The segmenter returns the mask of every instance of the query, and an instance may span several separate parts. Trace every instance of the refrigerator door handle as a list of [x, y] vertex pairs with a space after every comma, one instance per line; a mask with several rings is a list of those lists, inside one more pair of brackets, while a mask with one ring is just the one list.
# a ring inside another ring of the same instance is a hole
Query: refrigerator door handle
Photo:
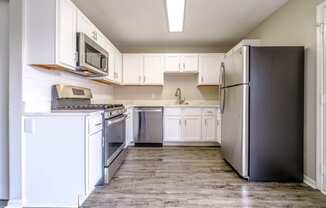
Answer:
[[225, 66], [224, 62], [222, 62], [220, 67], [221, 75], [220, 80], [221, 78], [221, 87], [224, 88], [225, 86]]
[[226, 90], [228, 89], [220, 87], [219, 90], [219, 95], [221, 102], [220, 110], [222, 114], [224, 113], [225, 105], [225, 98]]

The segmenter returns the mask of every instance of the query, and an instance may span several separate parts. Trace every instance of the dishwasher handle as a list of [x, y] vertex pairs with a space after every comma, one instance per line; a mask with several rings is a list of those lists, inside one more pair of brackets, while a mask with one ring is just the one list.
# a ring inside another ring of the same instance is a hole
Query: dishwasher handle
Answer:
[[162, 109], [135, 109], [135, 112], [162, 112]]

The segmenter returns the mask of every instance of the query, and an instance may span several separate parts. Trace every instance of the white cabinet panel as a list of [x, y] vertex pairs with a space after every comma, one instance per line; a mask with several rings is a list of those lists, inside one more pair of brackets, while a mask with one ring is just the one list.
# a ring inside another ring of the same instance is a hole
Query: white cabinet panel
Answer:
[[133, 141], [133, 110], [134, 109], [130, 108], [127, 110], [126, 127], [126, 146], [130, 145]]
[[165, 58], [164, 63], [165, 61], [164, 66], [164, 71], [167, 72], [180, 72], [181, 68], [181, 60], [179, 55], [175, 54], [176, 55], [170, 54], [172, 55], [165, 55], [164, 60]]
[[181, 116], [167, 116], [165, 117], [164, 130], [164, 141], [177, 142], [181, 141], [183, 140], [181, 132], [182, 128], [182, 120]]
[[89, 169], [88, 167], [89, 173], [89, 190], [93, 190], [101, 178], [102, 176], [102, 130], [101, 130], [96, 133], [90, 136], [89, 137], [89, 154], [88, 152], [89, 160]]
[[217, 131], [216, 124], [216, 117], [214, 116], [204, 116], [202, 122], [202, 139], [205, 141], [217, 141], [216, 136], [216, 129]]
[[184, 125], [182, 133], [182, 138], [186, 141], [200, 141], [201, 139], [201, 117], [199, 116], [189, 117], [188, 116], [184, 118]]
[[123, 57], [123, 84], [128, 85], [137, 85], [141, 84], [143, 80], [142, 75], [143, 62], [142, 55], [138, 54], [124, 54]]
[[69, 0], [59, 0], [59, 7], [57, 19], [58, 19], [58, 50], [57, 52], [58, 60], [61, 64], [66, 65], [70, 67], [76, 67], [76, 28], [77, 22], [76, 17], [77, 13], [77, 9], [73, 3]]
[[144, 55], [143, 73], [143, 84], [148, 85], [163, 85], [164, 81], [163, 72], [163, 57], [160, 55]]
[[199, 56], [199, 85], [220, 85], [220, 71], [221, 63], [223, 62], [224, 58], [224, 54], [204, 54]]
[[114, 74], [114, 79], [117, 83], [121, 83], [122, 81], [122, 55], [116, 48], [115, 57], [115, 65], [114, 69], [115, 67]]
[[198, 72], [198, 55], [185, 55], [183, 56], [182, 57], [182, 72]]

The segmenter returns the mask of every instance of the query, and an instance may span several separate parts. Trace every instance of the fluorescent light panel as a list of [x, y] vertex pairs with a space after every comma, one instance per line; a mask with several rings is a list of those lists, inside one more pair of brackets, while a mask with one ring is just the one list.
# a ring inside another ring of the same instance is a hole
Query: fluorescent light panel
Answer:
[[168, 19], [169, 25], [169, 32], [183, 32], [184, 22], [185, 4], [185, 0], [166, 0], [166, 6]]

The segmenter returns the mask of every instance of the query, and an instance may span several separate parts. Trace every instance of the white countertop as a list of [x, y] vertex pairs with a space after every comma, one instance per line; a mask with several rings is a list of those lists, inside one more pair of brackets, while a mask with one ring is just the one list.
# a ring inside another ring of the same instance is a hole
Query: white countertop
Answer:
[[189, 104], [185, 105], [171, 104], [139, 104], [133, 104], [131, 105], [125, 105], [126, 108], [137, 107], [143, 107], [141, 106], [147, 107], [152, 106], [157, 107], [174, 108], [218, 108], [221, 106], [217, 104], [216, 105], [206, 104], [193, 104], [195, 105]]

